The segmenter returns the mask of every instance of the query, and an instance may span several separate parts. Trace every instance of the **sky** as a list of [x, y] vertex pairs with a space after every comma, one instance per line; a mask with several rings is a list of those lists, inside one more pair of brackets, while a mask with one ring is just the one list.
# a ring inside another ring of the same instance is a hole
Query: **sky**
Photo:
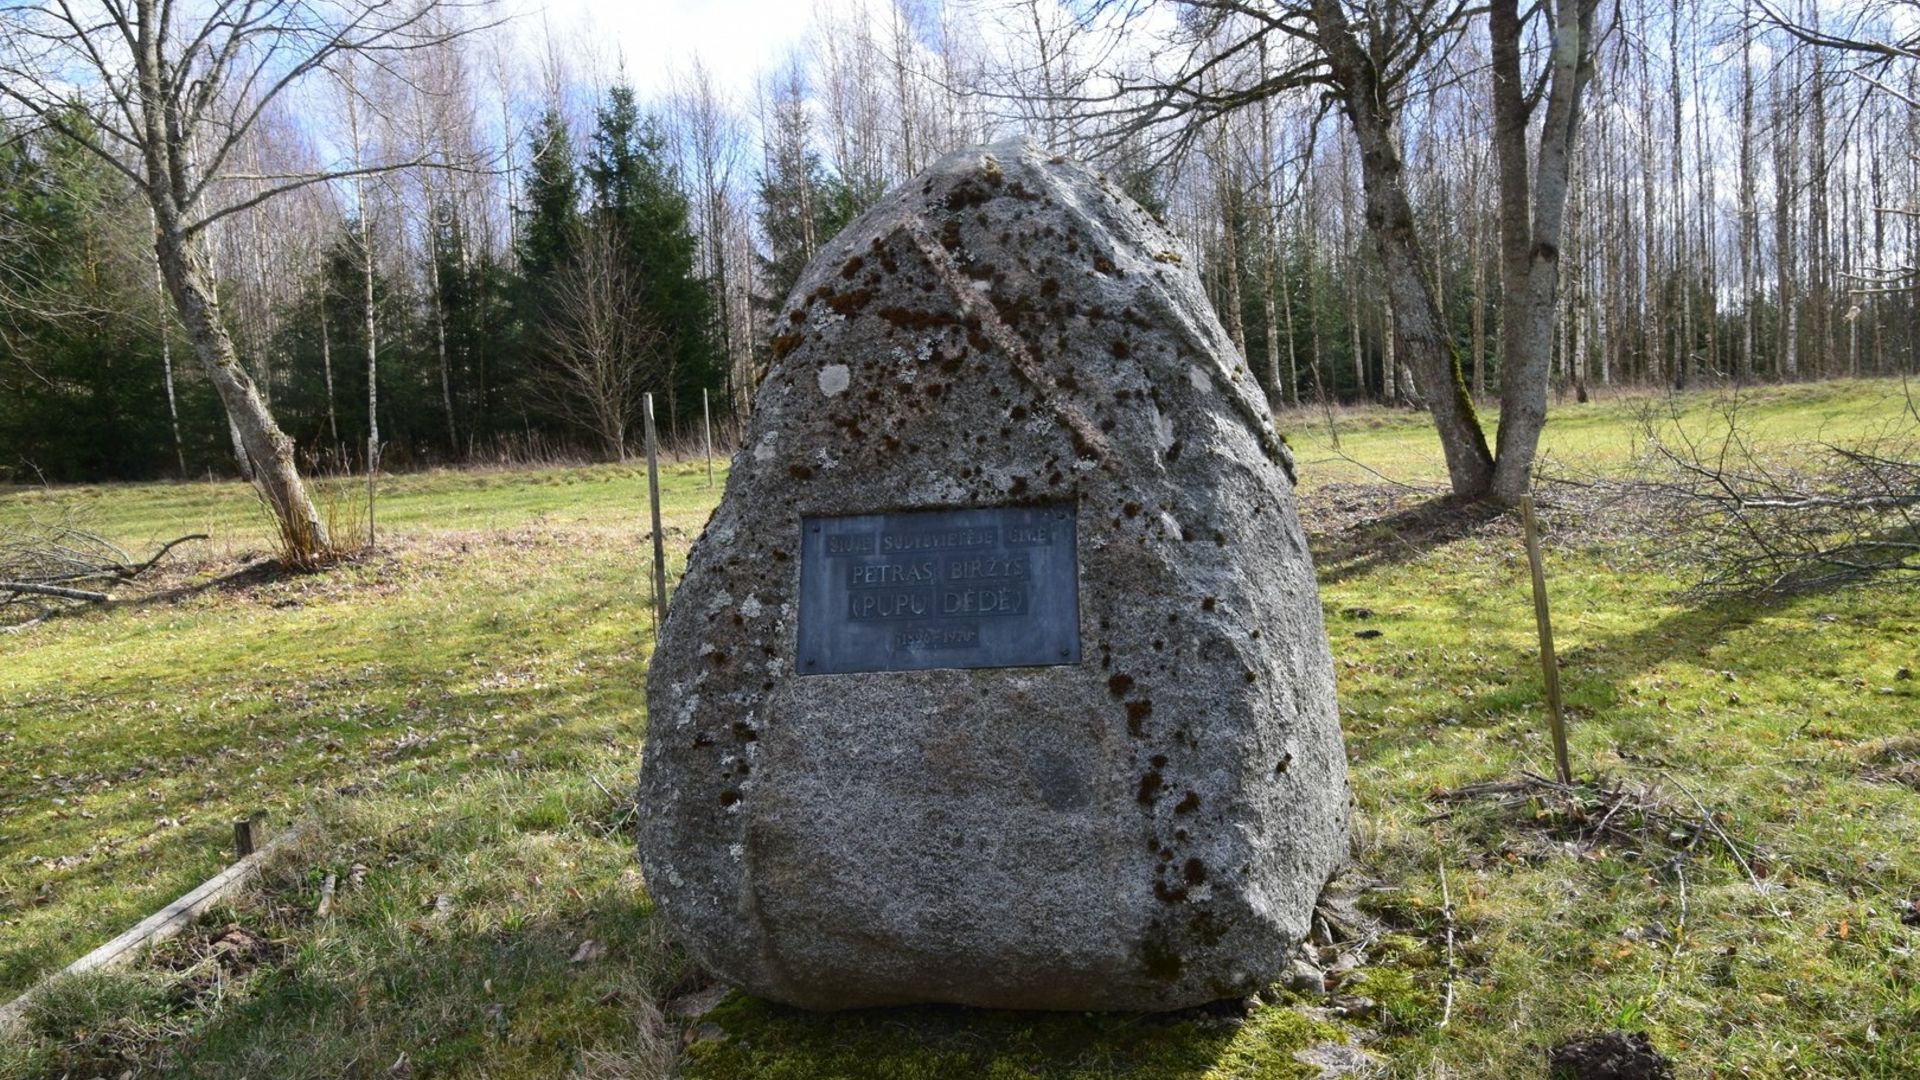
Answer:
[[802, 46], [815, 6], [812, 0], [548, 0], [523, 6], [530, 13], [522, 21], [530, 38], [539, 38], [544, 23], [564, 49], [584, 53], [580, 58], [610, 70], [621, 64], [643, 100], [665, 92], [674, 74], [686, 70], [696, 54], [725, 93], [737, 102], [748, 99], [760, 75], [776, 66], [793, 50]]

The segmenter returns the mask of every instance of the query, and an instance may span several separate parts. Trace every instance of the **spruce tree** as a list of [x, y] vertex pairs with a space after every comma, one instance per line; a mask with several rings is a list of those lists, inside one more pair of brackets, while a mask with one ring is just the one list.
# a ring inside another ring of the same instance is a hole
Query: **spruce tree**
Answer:
[[721, 388], [717, 351], [711, 336], [711, 298], [695, 272], [696, 242], [691, 230], [688, 201], [667, 158], [665, 138], [654, 118], [641, 116], [631, 88], [623, 85], [610, 89], [606, 103], [599, 109], [584, 169], [590, 202], [589, 227], [611, 230], [639, 287], [644, 313], [655, 331], [661, 380], [657, 391], [666, 396], [666, 424], [670, 431], [678, 426], [681, 403], [696, 398], [701, 390]]
[[465, 218], [450, 208], [434, 216], [439, 308], [444, 314], [455, 404], [461, 430], [476, 439], [488, 439], [502, 430], [501, 393], [523, 374], [515, 367], [505, 336], [507, 323], [505, 277], [495, 255], [469, 238]]
[[519, 236], [518, 256], [523, 280], [538, 295], [540, 284], [569, 264], [580, 226], [580, 184], [571, 137], [565, 119], [556, 108], [550, 107], [542, 116], [531, 136], [531, 165], [525, 191], [526, 205], [518, 210], [524, 219]]
[[[148, 313], [154, 308], [150, 238], [130, 185], [72, 139], [47, 129], [12, 131], [0, 119], [0, 479], [11, 473], [46, 480], [94, 480], [148, 477], [173, 468], [160, 354], [159, 326]], [[92, 137], [85, 115], [76, 112], [66, 120], [76, 135]]]

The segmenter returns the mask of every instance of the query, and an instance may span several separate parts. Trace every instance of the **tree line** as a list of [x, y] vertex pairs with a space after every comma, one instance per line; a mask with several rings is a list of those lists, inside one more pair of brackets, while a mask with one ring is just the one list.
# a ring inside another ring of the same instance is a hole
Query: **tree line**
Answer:
[[[1842, 27], [1814, 1], [1679, 0], [1667, 6], [1564, 0], [1529, 7], [1357, 0], [1061, 5], [1052, 0], [890, 1], [822, 6], [808, 39], [746, 94], [729, 94], [697, 60], [646, 94], [562, 33], [530, 52], [525, 27], [490, 25], [486, 9], [449, 2], [366, 6], [357, 48], [284, 45], [262, 72], [309, 65], [286, 93], [266, 94], [267, 80], [217, 79], [208, 101], [187, 101], [193, 57], [151, 71], [165, 108], [225, 111], [181, 153], [205, 174], [172, 199], [202, 199], [176, 222], [175, 269], [137, 127], [139, 79], [49, 80], [17, 37], [0, 41], [13, 98], [0, 114], [0, 468], [16, 479], [133, 478], [253, 469], [276, 445], [235, 418], [240, 382], [223, 374], [178, 287], [200, 263], [238, 372], [305, 467], [414, 466], [554, 448], [618, 458], [629, 452], [640, 393], [654, 392], [669, 431], [696, 423], [703, 391], [720, 418], [746, 415], [785, 292], [813, 252], [880, 195], [948, 150], [1018, 131], [1093, 162], [1187, 238], [1223, 322], [1278, 406], [1378, 400], [1430, 408], [1486, 488], [1500, 448], [1479, 435], [1472, 408], [1533, 362], [1541, 385], [1571, 398], [1598, 388], [1891, 373], [1915, 367], [1916, 87], [1912, 66], [1864, 67], [1783, 24], [1867, 39], [1893, 36], [1885, 10], [1860, 4]], [[1554, 119], [1554, 48], [1580, 38], [1564, 81], [1572, 114]], [[246, 6], [238, 58], [269, 49], [270, 20]], [[161, 0], [105, 4], [161, 20], [186, 18]], [[311, 9], [288, 2], [263, 9], [304, 33]], [[1530, 285], [1528, 260], [1550, 249], [1553, 271]]]
[[[289, 204], [214, 239], [229, 332], [261, 398], [311, 467], [364, 467], [370, 431], [387, 466], [456, 462], [484, 452], [577, 448], [624, 459], [642, 391], [660, 391], [664, 422], [673, 423], [704, 391], [724, 392], [709, 288], [696, 274], [689, 206], [655, 122], [641, 113], [630, 87], [614, 85], [595, 108], [584, 148], [556, 112], [542, 115], [528, 135], [528, 163], [511, 243], [501, 244], [444, 171], [418, 169], [419, 191], [350, 189], [344, 206]], [[174, 360], [187, 349], [154, 262], [148, 211], [127, 184], [64, 132], [0, 120], [0, 218], [13, 241], [0, 250], [0, 270], [12, 284], [0, 332], [0, 456], [20, 479], [125, 479], [250, 469], [210, 383]], [[67, 121], [85, 132], [85, 114], [77, 111]]]

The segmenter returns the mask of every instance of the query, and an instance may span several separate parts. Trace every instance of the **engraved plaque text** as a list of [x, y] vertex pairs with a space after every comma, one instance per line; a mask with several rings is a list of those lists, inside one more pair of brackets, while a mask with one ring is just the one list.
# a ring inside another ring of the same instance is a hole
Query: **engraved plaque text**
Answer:
[[803, 518], [796, 670], [801, 674], [1072, 664], [1080, 660], [1075, 512], [1069, 504]]

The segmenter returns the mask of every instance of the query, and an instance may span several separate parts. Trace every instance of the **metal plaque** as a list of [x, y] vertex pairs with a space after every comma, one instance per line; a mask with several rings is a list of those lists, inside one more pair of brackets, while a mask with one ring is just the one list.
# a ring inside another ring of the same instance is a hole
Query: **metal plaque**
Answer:
[[802, 675], [946, 668], [982, 668], [1074, 664], [1080, 660], [1076, 518], [1072, 505], [1052, 505], [803, 517], [796, 669]]

